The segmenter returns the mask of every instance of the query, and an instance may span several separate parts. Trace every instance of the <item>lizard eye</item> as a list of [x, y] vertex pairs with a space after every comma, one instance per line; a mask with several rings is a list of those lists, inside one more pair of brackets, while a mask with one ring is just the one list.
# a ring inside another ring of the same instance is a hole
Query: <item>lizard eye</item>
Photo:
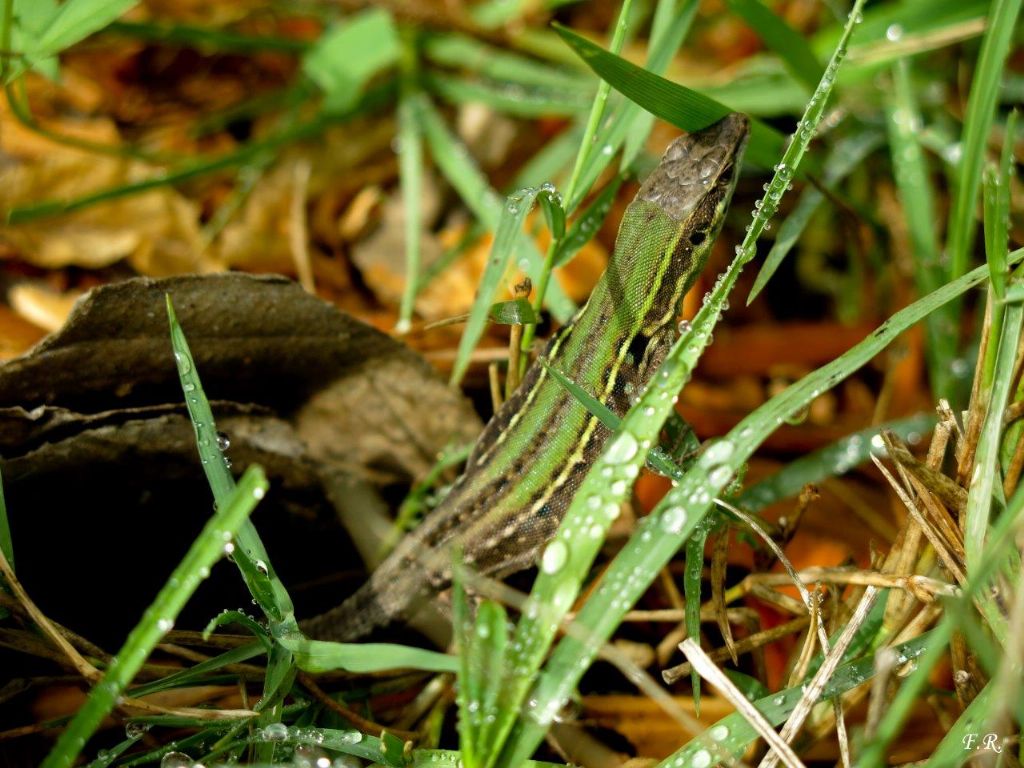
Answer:
[[692, 232], [689, 238], [689, 242], [694, 246], [699, 245], [705, 241], [706, 237], [706, 232], [699, 230]]

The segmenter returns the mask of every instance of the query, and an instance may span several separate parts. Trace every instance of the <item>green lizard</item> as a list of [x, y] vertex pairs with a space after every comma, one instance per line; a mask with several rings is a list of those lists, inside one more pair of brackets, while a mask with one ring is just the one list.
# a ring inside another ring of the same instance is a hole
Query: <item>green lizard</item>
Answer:
[[[542, 546], [553, 536], [581, 479], [611, 434], [539, 364], [531, 367], [520, 386], [488, 423], [467, 461], [465, 472], [444, 499], [374, 572], [366, 585], [338, 607], [301, 625], [311, 638], [354, 640], [395, 619], [406, 617], [420, 600], [450, 587], [452, 547], [459, 546], [467, 566], [498, 578], [531, 565]], [[748, 132], [748, 120], [733, 113], [710, 127], [675, 140], [626, 210], [609, 264], [584, 308], [551, 338], [541, 355], [621, 416], [663, 359], [674, 337], [683, 297], [703, 269], [731, 198]]]

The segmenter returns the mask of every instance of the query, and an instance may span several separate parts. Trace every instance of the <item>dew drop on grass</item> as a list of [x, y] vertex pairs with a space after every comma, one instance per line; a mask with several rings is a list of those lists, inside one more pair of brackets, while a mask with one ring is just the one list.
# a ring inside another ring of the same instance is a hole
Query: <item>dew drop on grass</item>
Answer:
[[710, 729], [709, 734], [712, 739], [717, 742], [721, 742], [729, 737], [729, 728], [724, 725], [717, 725]]
[[549, 544], [545, 549], [542, 556], [541, 568], [544, 573], [553, 574], [557, 573], [567, 562], [569, 553], [566, 544], [560, 540], [556, 539]]
[[267, 741], [284, 741], [288, 736], [288, 727], [282, 723], [271, 723], [264, 727], [262, 733], [262, 738]]
[[254, 560], [254, 566], [259, 573], [265, 576], [269, 574], [269, 569], [267, 565], [264, 561], [260, 560]]
[[189, 755], [178, 751], [173, 751], [165, 754], [161, 759], [160, 764], [160, 768], [192, 768], [194, 762]]
[[188, 356], [183, 353], [175, 351], [174, 354], [179, 371], [182, 375], [190, 373], [192, 368]]
[[126, 738], [132, 739], [136, 739], [141, 737], [150, 729], [150, 725], [138, 722], [128, 722], [125, 727], [125, 732]]
[[694, 754], [690, 764], [692, 768], [707, 768], [711, 763], [711, 755], [707, 750], [701, 749]]
[[637, 454], [639, 447], [637, 440], [630, 432], [624, 432], [617, 436], [610, 447], [607, 451], [605, 457], [608, 462], [615, 464], [619, 464], [627, 462], [633, 459]]
[[673, 535], [680, 533], [687, 520], [687, 511], [682, 507], [674, 506], [668, 508], [664, 513], [661, 519], [661, 523], [664, 530], [668, 533]]
[[230, 438], [224, 433], [218, 431], [216, 435], [216, 440], [218, 449], [222, 452], [228, 450], [231, 444]]
[[159, 619], [157, 623], [157, 627], [160, 631], [164, 633], [168, 632], [172, 629], [174, 625], [174, 621], [172, 619], [164, 617]]

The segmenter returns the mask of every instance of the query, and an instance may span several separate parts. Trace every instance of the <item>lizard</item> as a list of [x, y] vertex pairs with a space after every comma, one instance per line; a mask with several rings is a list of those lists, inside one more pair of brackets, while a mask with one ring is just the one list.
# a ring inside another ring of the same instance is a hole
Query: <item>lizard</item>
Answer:
[[[420, 601], [451, 587], [453, 547], [459, 547], [466, 565], [497, 579], [532, 565], [542, 546], [554, 535], [578, 485], [612, 433], [539, 364], [531, 365], [519, 386], [488, 422], [468, 457], [465, 470], [444, 499], [398, 545], [357, 592], [334, 609], [299, 624], [308, 637], [351, 642], [392, 621], [407, 617]], [[621, 417], [666, 355], [676, 335], [683, 298], [703, 270], [732, 196], [749, 130], [748, 118], [733, 112], [711, 126], [674, 140], [625, 211], [608, 265], [585, 304], [547, 343], [541, 355]]]

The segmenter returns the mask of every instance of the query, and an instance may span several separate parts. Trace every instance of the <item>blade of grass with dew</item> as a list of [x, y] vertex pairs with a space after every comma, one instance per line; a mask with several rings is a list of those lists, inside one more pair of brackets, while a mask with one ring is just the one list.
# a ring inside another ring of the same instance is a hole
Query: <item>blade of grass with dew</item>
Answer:
[[170, 629], [182, 608], [209, 573], [210, 568], [225, 554], [225, 542], [238, 535], [241, 527], [266, 491], [268, 484], [262, 470], [255, 465], [246, 470], [238, 485], [213, 514], [119, 651], [111, 661], [101, 681], [95, 685], [84, 704], [64, 731], [43, 763], [43, 768], [70, 768], [88, 740], [112, 710], [153, 649]]
[[[681, 768], [703, 764], [711, 749], [721, 750], [735, 757], [740, 757], [745, 749], [760, 737], [756, 730], [748, 723], [740, 713], [734, 713], [722, 718], [685, 746], [663, 760], [655, 768]], [[841, 665], [825, 687], [822, 694], [822, 700], [832, 699], [861, 685], [876, 674], [874, 658], [869, 657]], [[753, 702], [754, 706], [772, 725], [777, 726], [785, 722], [804, 693], [802, 685], [797, 685], [774, 694], [767, 695]], [[893, 648], [895, 652], [908, 659], [915, 658], [933, 643], [931, 636], [927, 633]]]
[[740, 16], [747, 24], [779, 58], [795, 79], [813, 89], [817, 86], [824, 68], [804, 37], [759, 0], [727, 0], [726, 5], [734, 13]]
[[574, 116], [584, 112], [591, 101], [585, 93], [540, 86], [526, 86], [469, 79], [442, 73], [425, 73], [423, 79], [426, 89], [452, 105], [483, 104], [498, 112], [518, 117]]
[[[832, 387], [868, 363], [910, 327], [952, 299], [985, 282], [987, 269], [979, 268], [897, 312], [867, 338], [835, 360], [801, 379], [744, 419], [720, 442], [711, 444], [689, 472], [637, 526], [637, 530], [603, 576], [602, 581], [577, 614], [575, 622], [580, 631], [571, 632], [560, 641], [530, 694], [534, 713], [557, 712], [570, 695], [603, 643], [609, 639], [628, 610], [640, 597], [706, 514], [714, 497], [721, 492], [758, 446], [789, 416], [798, 412], [825, 390]], [[520, 722], [510, 738], [516, 755], [530, 754], [541, 740], [548, 723], [536, 717]], [[694, 333], [701, 333], [703, 308], [694, 322]], [[1011, 255], [1013, 263], [1024, 260], [1024, 248]]]
[[[675, 402], [676, 394], [688, 380], [706, 345], [744, 264], [753, 256], [755, 244], [797, 169], [820, 118], [865, 0], [857, 0], [841, 39], [772, 180], [732, 264], [715, 285], [688, 331], [676, 340], [637, 403], [631, 407], [599, 457], [584, 477], [556, 534], [542, 554], [540, 572], [531, 591], [530, 603], [533, 607], [520, 619], [513, 642], [512, 665], [515, 672], [507, 684], [507, 711], [518, 712], [564, 615], [575, 599], [609, 527]], [[638, 587], [646, 588], [700, 520], [716, 494], [730, 481], [743, 462], [729, 464], [733, 456], [749, 454], [722, 440], [709, 447], [658, 507], [659, 514], [645, 518], [633, 540], [635, 549], [649, 551], [650, 560], [618, 556], [611, 567], [628, 559], [631, 565], [618, 571], [619, 578], [603, 580], [596, 594], [603, 594], [600, 616], [588, 615], [594, 625], [578, 619], [585, 628], [607, 622], [592, 635], [602, 643], [615, 629], [626, 609], [639, 598]], [[514, 766], [531, 754], [597, 651], [570, 637], [563, 640], [558, 649], [573, 647], [571, 659], [549, 663], [532, 691], [527, 719], [518, 722], [503, 750], [501, 765]], [[660, 524], [660, 536], [654, 537], [651, 527]], [[760, 423], [765, 436], [768, 432], [768, 423]], [[796, 384], [786, 392], [801, 392]], [[592, 597], [583, 608], [597, 602]]]
[[417, 63], [414, 40], [409, 33], [403, 33], [402, 38], [400, 89], [398, 112], [399, 174], [404, 221], [405, 269], [405, 280], [396, 328], [397, 332], [406, 332], [410, 328], [420, 279], [422, 211], [421, 207], [423, 171], [423, 140], [414, 100], [417, 96], [415, 77]]
[[[986, 236], [986, 253], [992, 252], [1002, 264], [1002, 270], [1007, 270], [1005, 250], [1008, 248], [1007, 239], [1010, 228], [1009, 214], [1010, 208], [1010, 192], [1014, 177], [1013, 149], [1016, 140], [1019, 110], [1014, 109], [1007, 120], [1006, 133], [1000, 160], [998, 180], [999, 184], [998, 190], [989, 194], [993, 199], [988, 203], [985, 214]], [[1008, 472], [1016, 446], [1024, 434], [1024, 424], [1019, 419], [1007, 426], [1003, 438], [1000, 456], [1001, 467], [1004, 474]], [[1024, 382], [1018, 382], [1017, 387], [1011, 398], [1013, 402], [1020, 402], [1024, 397]], [[1024, 286], [1017, 275], [1013, 282], [1019, 289]], [[1002, 295], [1005, 301], [1007, 288]], [[993, 210], [991, 216], [988, 210], [990, 206]], [[998, 278], [993, 274], [993, 283]], [[990, 270], [993, 263], [989, 258]]]
[[492, 80], [528, 86], [540, 86], [588, 92], [590, 96], [596, 87], [593, 78], [583, 73], [552, 66], [459, 34], [446, 34], [428, 37], [423, 43], [423, 53], [426, 59], [436, 64], [474, 73]]
[[[651, 113], [684, 130], [695, 131], [707, 127], [731, 112], [730, 108], [697, 92], [645, 70], [599, 47], [561, 25], [555, 24], [554, 28], [597, 74], [628, 98]], [[757, 120], [752, 120], [750, 140], [746, 152], [751, 161], [763, 167], [770, 167], [773, 161], [782, 154], [783, 138], [776, 130]]]
[[[470, 211], [490, 230], [496, 234], [505, 211], [506, 206], [492, 188], [472, 159], [467, 150], [452, 134], [435, 108], [427, 99], [417, 99], [417, 110], [425, 137], [435, 163]], [[540, 277], [543, 259], [532, 242], [522, 232], [517, 232], [514, 244], [514, 254], [536, 284]], [[575, 310], [575, 306], [555, 283], [545, 297], [547, 305], [554, 317], [561, 322], [566, 322]]]
[[875, 447], [873, 442], [883, 430], [891, 430], [906, 440], [914, 435], [922, 435], [933, 429], [936, 419], [932, 413], [922, 414], [869, 427], [846, 436], [824, 447], [791, 462], [774, 474], [745, 489], [736, 501], [737, 505], [749, 511], [758, 512], [775, 503], [798, 494], [804, 486], [846, 473], [867, 461], [872, 453], [884, 449]]
[[485, 329], [489, 312], [502, 277], [505, 273], [517, 242], [523, 235], [523, 223], [539, 195], [546, 195], [560, 207], [560, 201], [555, 200], [556, 193], [550, 184], [537, 188], [526, 188], [510, 195], [500, 215], [490, 255], [480, 280], [466, 326], [460, 339], [449, 382], [454, 385], [460, 382], [469, 366], [470, 358]]
[[[548, 371], [551, 376], [608, 429], [613, 432], [617, 431], [622, 423], [620, 417], [607, 406], [562, 372], [550, 365], [542, 356], [537, 362]], [[684, 470], [676, 464], [671, 456], [655, 444], [649, 451], [647, 462], [649, 468], [668, 478], [678, 479], [683, 476]]]
[[976, 204], [984, 166], [989, 133], [995, 116], [999, 82], [1011, 45], [1022, 0], [992, 0], [987, 25], [970, 87], [961, 140], [963, 154], [959, 167], [950, 212], [946, 247], [950, 277], [958, 277], [966, 271], [977, 224], [975, 217]]
[[[922, 124], [911, 81], [909, 60], [896, 62], [892, 70], [893, 87], [887, 110], [891, 158], [897, 190], [913, 251], [912, 260], [915, 283], [920, 296], [937, 288], [944, 280], [936, 228], [936, 206], [927, 164], [918, 139]], [[953, 360], [957, 357], [956, 320], [952, 313], [953, 305], [948, 305], [925, 321], [926, 342], [925, 348], [933, 393], [936, 398], [950, 398], [956, 395], [950, 376]]]
[[320, 87], [324, 94], [324, 109], [330, 113], [342, 112], [352, 107], [371, 78], [397, 64], [401, 55], [401, 46], [395, 25], [389, 13], [381, 8], [371, 8], [345, 18], [326, 30], [302, 58], [302, 72]]
[[[701, 619], [700, 614], [702, 581], [705, 546], [712, 527], [711, 516], [709, 515], [693, 528], [685, 542], [685, 566], [683, 583], [685, 600], [684, 609], [684, 623], [688, 637], [699, 643]], [[701, 677], [695, 668], [691, 668], [691, 684], [695, 718], [700, 716]]]
[[[947, 601], [940, 622], [926, 634], [931, 638], [924, 652], [916, 660], [916, 666], [904, 681], [881, 719], [873, 737], [863, 745], [856, 768], [873, 768], [888, 764], [885, 758], [888, 746], [897, 735], [917, 703], [925, 686], [931, 685], [930, 678], [933, 669], [939, 662], [948, 657], [948, 647], [957, 626], [969, 612], [971, 601], [984, 596], [989, 579], [1000, 567], [1008, 553], [1012, 553], [1024, 519], [1024, 488], [1020, 488], [1010, 501], [1004, 514], [997, 518], [987, 542], [986, 557], [961, 590], [961, 596]], [[1014, 263], [1024, 257], [1024, 249], [1019, 249], [1010, 256]], [[982, 273], [986, 268], [980, 267], [966, 276]], [[944, 287], [961, 282], [962, 278]]]
[[[216, 507], [226, 503], [234, 491], [235, 483], [222, 450], [211, 408], [203, 390], [200, 378], [184, 332], [175, 315], [171, 296], [167, 295], [166, 300], [172, 349], [183, 391], [187, 409], [195, 431], [198, 452]], [[293, 621], [293, 605], [291, 599], [272, 566], [265, 548], [253, 524], [247, 520], [242, 523], [237, 537], [233, 557], [251, 594], [273, 624]]]
[[459, 635], [460, 661], [458, 684], [458, 693], [460, 748], [466, 768], [485, 768], [498, 755], [489, 737], [490, 726], [495, 722], [502, 678], [502, 669], [507, 657], [508, 638], [506, 612], [500, 604], [487, 600], [481, 601], [474, 620], [469, 617], [466, 595], [460, 584], [457, 589], [454, 618]]
[[[1024, 316], [1024, 304], [1015, 302], [1004, 307], [1001, 334], [989, 340], [990, 346], [997, 349], [986, 411], [974, 456], [974, 468], [969, 485], [964, 528], [964, 552], [968, 575], [977, 570], [985, 556], [985, 541], [988, 534], [994, 493], [1002, 494], [1002, 485], [999, 481], [999, 454], [1005, 407], [1008, 401]], [[981, 608], [996, 639], [1005, 646], [1007, 639], [1007, 627], [1004, 615], [990, 595], [981, 602]]]
[[[757, 275], [747, 299], [748, 306], [763, 289], [792, 249], [825, 199], [824, 194], [814, 186], [804, 190], [792, 211], [780, 224], [776, 238]], [[882, 144], [881, 134], [870, 130], [858, 132], [837, 142], [824, 163], [823, 184], [826, 188], [833, 188], [864, 162], [867, 157]]]
[[969, 760], [973, 751], [965, 748], [968, 737], [973, 736], [976, 744], [983, 723], [992, 697], [993, 684], [991, 680], [975, 697], [952, 725], [924, 764], [924, 768], [936, 768], [962, 765]]

